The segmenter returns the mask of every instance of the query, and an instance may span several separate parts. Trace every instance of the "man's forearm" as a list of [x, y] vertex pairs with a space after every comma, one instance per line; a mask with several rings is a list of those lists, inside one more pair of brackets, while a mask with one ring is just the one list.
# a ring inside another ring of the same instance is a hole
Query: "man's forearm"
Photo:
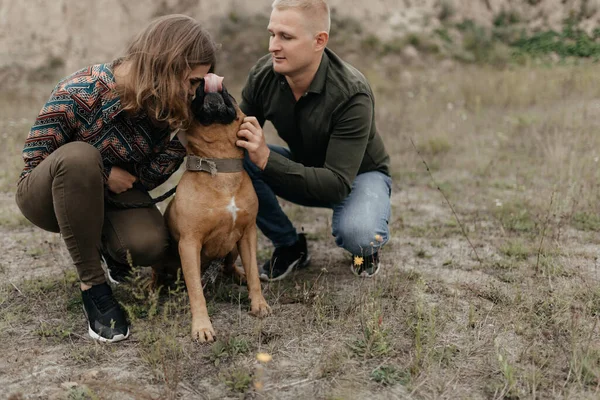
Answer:
[[276, 192], [288, 194], [296, 200], [305, 203], [313, 203], [334, 204], [338, 203], [347, 197], [350, 191], [350, 183], [345, 181], [340, 175], [331, 170], [326, 168], [306, 167], [287, 158], [275, 152], [271, 152], [265, 169], [263, 173], [264, 178], [268, 183]]

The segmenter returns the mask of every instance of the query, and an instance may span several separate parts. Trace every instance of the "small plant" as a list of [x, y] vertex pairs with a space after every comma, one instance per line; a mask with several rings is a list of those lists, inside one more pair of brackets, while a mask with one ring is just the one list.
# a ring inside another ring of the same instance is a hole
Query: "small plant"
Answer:
[[587, 348], [589, 349], [576, 349], [571, 356], [570, 367], [574, 377], [574, 381], [578, 382], [584, 385], [595, 387], [600, 381], [600, 351]]
[[439, 6], [438, 19], [442, 22], [444, 22], [448, 20], [455, 14], [455, 10], [453, 4], [448, 0], [441, 0], [439, 4]]
[[[152, 319], [158, 316], [159, 302], [159, 290], [151, 290], [150, 285], [150, 278], [141, 267], [133, 266], [129, 263], [132, 269], [131, 276], [127, 278], [126, 284], [120, 286], [119, 289], [122, 289], [129, 298], [124, 302], [123, 306], [132, 322], [141, 319]], [[128, 252], [128, 260], [131, 259]]]
[[96, 400], [100, 398], [88, 387], [84, 385], [79, 385], [72, 387], [69, 391], [67, 396], [67, 400]]
[[381, 384], [385, 386], [391, 386], [397, 383], [400, 383], [405, 386], [410, 382], [410, 374], [405, 371], [399, 371], [396, 367], [392, 366], [380, 366], [375, 369], [371, 372], [370, 376], [372, 380]]
[[428, 356], [430, 349], [435, 343], [438, 334], [437, 319], [438, 309], [435, 307], [429, 307], [424, 298], [424, 294], [427, 287], [425, 281], [421, 279], [416, 282], [418, 291], [416, 297], [412, 312], [407, 322], [411, 329], [413, 337], [414, 358], [410, 369], [411, 375], [416, 376], [428, 362]]
[[221, 379], [224, 384], [231, 390], [235, 392], [242, 393], [246, 392], [249, 389], [253, 379], [251, 373], [247, 370], [243, 368], [239, 367], [226, 372], [221, 375]]
[[538, 225], [531, 213], [529, 205], [519, 202], [514, 202], [512, 203], [507, 203], [495, 208], [494, 213], [495, 217], [499, 220], [505, 230], [518, 233], [537, 233]]
[[367, 51], [377, 52], [381, 51], [382, 44], [381, 40], [378, 36], [373, 34], [369, 34], [364, 38], [360, 41], [361, 48]]
[[70, 337], [72, 333], [71, 329], [69, 329], [59, 325], [57, 327], [45, 322], [42, 322], [39, 328], [35, 331], [38, 336], [43, 337], [53, 337], [63, 339]]
[[211, 346], [209, 354], [204, 357], [208, 358], [216, 367], [225, 359], [234, 357], [240, 354], [246, 354], [250, 349], [248, 342], [244, 339], [233, 337], [231, 337], [225, 341], [221, 340], [218, 340]]
[[331, 377], [337, 375], [339, 372], [344, 370], [345, 360], [346, 362], [346, 357], [344, 353], [338, 349], [331, 352], [324, 353], [321, 358], [319, 367], [320, 377]]
[[450, 344], [451, 345], [446, 345], [435, 349], [433, 352], [432, 358], [441, 364], [441, 365], [448, 366], [457, 355], [459, 354], [460, 350], [456, 345]]
[[587, 58], [600, 56], [600, 43], [597, 42], [594, 35], [590, 36], [583, 30], [578, 28], [576, 18], [569, 18], [564, 21], [562, 32], [556, 32], [551, 30], [533, 33], [530, 37], [524, 34], [517, 40], [509, 44], [513, 47], [524, 53], [536, 56], [552, 53], [555, 53], [562, 57], [580, 57]]
[[388, 330], [383, 327], [383, 316], [380, 312], [376, 312], [371, 319], [362, 323], [362, 337], [356, 340], [351, 344], [349, 346], [354, 353], [364, 359], [378, 357], [390, 354], [392, 351], [392, 347], [387, 338], [388, 334]]
[[586, 312], [591, 316], [596, 317], [600, 317], [600, 288], [596, 288], [587, 290], [580, 295], [579, 297], [583, 302]]
[[505, 353], [500, 347], [496, 339], [495, 341], [496, 355], [500, 371], [502, 375], [504, 383], [503, 393], [506, 395], [502, 396], [505, 398], [510, 396], [514, 390], [516, 385], [516, 374], [515, 369], [508, 359]]
[[385, 55], [392, 54], [400, 54], [408, 42], [403, 38], [395, 37], [385, 42], [381, 45], [381, 54]]
[[528, 245], [524, 244], [522, 240], [510, 240], [505, 243], [500, 249], [503, 254], [513, 259], [518, 260], [527, 260], [532, 253], [532, 251]]
[[419, 151], [425, 155], [430, 156], [439, 156], [448, 153], [451, 148], [451, 145], [447, 138], [443, 137], [436, 137], [430, 139], [417, 147]]
[[600, 214], [593, 213], [587, 212], [576, 212], [572, 218], [572, 224], [576, 229], [584, 231], [592, 231], [596, 232], [600, 231]]
[[473, 329], [476, 327], [477, 322], [476, 317], [476, 313], [475, 308], [471, 302], [469, 305], [468, 318], [468, 320], [467, 327]]
[[506, 304], [510, 303], [510, 299], [504, 291], [498, 286], [494, 284], [489, 284], [484, 287], [484, 289], [478, 291], [478, 295], [483, 298], [495, 304]]
[[494, 18], [493, 23], [495, 27], [501, 27], [515, 24], [520, 22], [520, 16], [516, 11], [512, 10], [508, 11], [503, 10]]
[[426, 259], [427, 258], [431, 258], [431, 254], [430, 256], [426, 251], [427, 250], [421, 249], [417, 249], [415, 252], [415, 256], [418, 258]]
[[445, 42], [448, 44], [454, 43], [453, 42], [453, 40], [449, 33], [447, 29], [441, 28], [439, 28], [434, 30], [434, 33], [439, 37]]

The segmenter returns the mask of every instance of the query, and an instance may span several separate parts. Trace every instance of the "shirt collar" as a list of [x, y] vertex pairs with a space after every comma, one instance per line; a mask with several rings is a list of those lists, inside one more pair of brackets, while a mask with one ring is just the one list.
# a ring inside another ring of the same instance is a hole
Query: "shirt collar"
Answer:
[[325, 52], [323, 52], [322, 58], [318, 69], [309, 87], [307, 92], [312, 93], [321, 93], [325, 85], [328, 70], [329, 62], [329, 58]]

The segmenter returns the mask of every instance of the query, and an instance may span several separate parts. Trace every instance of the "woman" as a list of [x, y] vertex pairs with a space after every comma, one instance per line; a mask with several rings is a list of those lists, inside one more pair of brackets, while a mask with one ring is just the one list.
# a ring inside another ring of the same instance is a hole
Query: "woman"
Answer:
[[168, 233], [158, 208], [115, 210], [105, 204], [105, 193], [120, 201], [136, 202], [149, 200], [148, 191], [166, 181], [178, 168], [187, 152], [173, 133], [179, 129], [185, 129], [190, 121], [190, 101], [201, 80], [215, 65], [216, 46], [209, 34], [192, 18], [182, 15], [170, 15], [153, 20], [133, 41], [123, 57], [110, 63], [94, 65], [76, 72], [59, 82], [31, 128], [23, 152], [25, 166], [18, 183], [16, 201], [25, 217], [42, 229], [61, 233], [80, 278], [84, 309], [89, 325], [88, 332], [92, 338], [105, 342], [115, 342], [128, 338], [129, 325], [124, 312], [114, 298], [101, 265], [101, 258], [105, 259], [111, 272], [123, 273], [127, 265], [151, 265], [161, 260], [168, 243]]

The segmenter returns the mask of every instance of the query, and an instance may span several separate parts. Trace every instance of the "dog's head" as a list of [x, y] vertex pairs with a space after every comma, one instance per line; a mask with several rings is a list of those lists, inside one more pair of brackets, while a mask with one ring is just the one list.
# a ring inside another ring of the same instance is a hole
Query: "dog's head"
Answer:
[[207, 126], [215, 123], [224, 124], [229, 124], [237, 119], [238, 108], [234, 98], [230, 95], [222, 84], [223, 78], [217, 76], [213, 74], [208, 74], [201, 82], [196, 91], [195, 97], [191, 104], [191, 109], [196, 120], [203, 125]]

